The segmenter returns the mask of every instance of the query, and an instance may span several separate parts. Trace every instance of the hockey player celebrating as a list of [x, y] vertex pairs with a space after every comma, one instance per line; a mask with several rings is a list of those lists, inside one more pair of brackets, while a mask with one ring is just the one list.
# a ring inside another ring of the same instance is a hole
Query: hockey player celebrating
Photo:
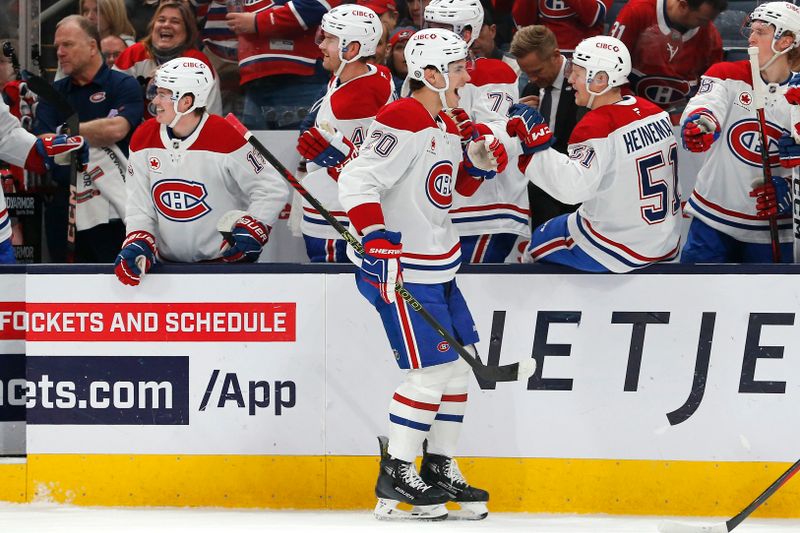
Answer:
[[[301, 134], [297, 148], [300, 154], [308, 160], [308, 174], [303, 180], [303, 186], [346, 226], [348, 221], [339, 201], [337, 181], [342, 167], [353, 158], [378, 110], [393, 99], [393, 87], [391, 75], [386, 67], [367, 64], [367, 58], [375, 54], [383, 29], [380, 19], [371, 9], [360, 5], [348, 4], [335, 7], [323, 16], [320, 28], [320, 48], [323, 58], [323, 67], [333, 73], [326, 93], [319, 103], [315, 125]], [[304, 237], [307, 253], [312, 262], [346, 262], [346, 243], [341, 237], [307, 201], [303, 200], [303, 214], [300, 227]]]
[[[451, 217], [460, 236], [463, 261], [474, 263], [502, 263], [512, 250], [519, 236], [527, 237], [529, 233], [529, 202], [527, 192], [527, 180], [514, 165], [509, 165], [505, 172], [495, 180], [487, 182], [472, 196], [454, 195]], [[466, 142], [474, 134], [492, 134], [502, 140], [510, 140], [504, 136], [509, 107], [519, 99], [518, 76], [509, 65], [498, 59], [478, 58], [468, 63], [471, 80], [460, 92], [460, 107], [450, 112], [458, 124]], [[470, 48], [478, 37], [483, 26], [484, 10], [479, 0], [432, 0], [424, 9], [425, 27], [440, 27], [449, 29], [462, 37]], [[470, 121], [476, 124], [474, 130]]]
[[679, 248], [681, 212], [677, 180], [676, 145], [668, 115], [655, 105], [639, 97], [622, 96], [621, 92], [631, 68], [630, 56], [623, 42], [611, 37], [599, 36], [584, 40], [576, 47], [569, 82], [575, 91], [576, 104], [590, 109], [575, 127], [569, 141], [568, 156], [548, 147], [552, 134], [540, 114], [530, 108], [512, 120], [527, 156], [520, 158], [520, 165], [532, 182], [560, 201], [570, 204], [582, 204], [576, 212], [551, 219], [534, 230], [528, 250], [531, 260], [568, 265], [579, 270], [595, 272], [625, 272], [677, 256]]
[[[771, 2], [757, 6], [750, 16], [748, 42], [759, 49], [758, 58], [762, 80], [752, 80], [750, 61], [725, 62], [712, 66], [702, 77], [698, 94], [691, 99], [683, 114], [681, 135], [685, 146], [693, 152], [708, 152], [685, 210], [693, 216], [681, 258], [682, 263], [772, 262], [772, 250], [768, 219], [774, 206], [774, 188], [789, 189], [779, 166], [777, 145], [780, 137], [791, 129], [790, 106], [784, 97], [791, 75], [790, 64], [798, 53], [796, 48], [800, 40], [800, 8], [787, 2]], [[760, 142], [750, 140], [758, 138], [759, 127], [753, 96], [753, 83], [767, 83], [765, 113], [770, 163], [773, 175], [772, 183], [762, 186], [763, 174]], [[784, 261], [789, 261], [791, 256], [791, 222], [786, 214], [778, 218], [781, 254]]]
[[[0, 159], [42, 175], [55, 164], [69, 165], [69, 152], [79, 151], [80, 166], [85, 167], [88, 157], [88, 148], [83, 137], [79, 136], [55, 135], [48, 135], [38, 139], [22, 127], [19, 121], [10, 111], [5, 102], [0, 99]], [[16, 263], [11, 241], [12, 233], [10, 220], [2, 187], [0, 187], [0, 264]]]
[[[115, 273], [122, 283], [136, 286], [158, 257], [177, 262], [195, 262], [220, 259], [225, 262], [256, 261], [268, 239], [271, 226], [286, 202], [288, 191], [280, 177], [223, 118], [206, 113], [205, 105], [214, 81], [210, 69], [201, 61], [191, 58], [176, 58], [161, 66], [154, 77], [157, 91], [154, 101], [156, 116], [139, 127], [132, 138], [126, 185], [128, 193], [126, 227], [128, 233], [115, 263]], [[224, 242], [218, 230], [228, 230], [231, 236]], [[219, 227], [220, 219], [230, 221], [224, 228]]]
[[[389, 407], [389, 444], [383, 455], [375, 493], [379, 500], [374, 513], [379, 518], [443, 519], [448, 515], [443, 503], [456, 500], [469, 518], [485, 518], [488, 492], [467, 485], [453, 458], [465, 411], [470, 368], [440, 336], [396, 295], [395, 284], [401, 281], [459, 341], [473, 351], [478, 338], [472, 318], [454, 278], [460, 263], [460, 243], [448, 215], [454, 189], [467, 196], [478, 188], [485, 177], [502, 171], [507, 159], [503, 145], [492, 136], [479, 136], [462, 148], [458, 126], [443, 110], [457, 105], [460, 91], [470, 79], [466, 67], [467, 45], [459, 36], [445, 29], [426, 29], [412, 35], [404, 51], [409, 70], [411, 98], [401, 98], [382, 109], [369, 129], [359, 155], [344, 168], [339, 180], [340, 200], [365, 247], [365, 256], [352, 259], [360, 268], [355, 281], [361, 293], [377, 309], [400, 368], [408, 370], [403, 381], [395, 391]], [[426, 437], [429, 442], [422, 461], [421, 476], [413, 463]], [[400, 501], [415, 506], [410, 513], [396, 508]]]

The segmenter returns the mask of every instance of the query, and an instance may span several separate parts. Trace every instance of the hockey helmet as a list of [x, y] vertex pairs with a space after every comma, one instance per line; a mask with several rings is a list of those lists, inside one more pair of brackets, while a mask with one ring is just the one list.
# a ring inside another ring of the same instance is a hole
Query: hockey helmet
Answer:
[[[371, 9], [362, 5], [350, 4], [344, 4], [333, 8], [323, 15], [320, 27], [323, 31], [339, 38], [339, 57], [343, 64], [354, 61], [361, 57], [368, 57], [375, 54], [383, 32], [383, 26], [378, 15]], [[359, 53], [353, 59], [345, 60], [343, 55], [349, 45], [354, 42], [360, 43]]]
[[[172, 127], [182, 115], [187, 114], [195, 109], [205, 107], [214, 83], [214, 76], [209, 66], [199, 59], [187, 57], [178, 57], [167, 62], [160, 66], [155, 74], [154, 83], [157, 88], [166, 89], [172, 91], [172, 98], [177, 116], [170, 126]], [[178, 102], [185, 94], [191, 94], [195, 97], [192, 106], [186, 111], [181, 114], [178, 110]]]
[[630, 74], [632, 66], [630, 53], [625, 45], [618, 39], [607, 36], [596, 36], [581, 41], [575, 49], [572, 60], [573, 64], [586, 69], [587, 86], [599, 72], [605, 72], [609, 77], [607, 90], [613, 87], [621, 86], [628, 82], [627, 76]]
[[[449, 63], [467, 59], [467, 43], [452, 31], [440, 28], [431, 28], [418, 31], [410, 37], [403, 52], [408, 66], [408, 77], [422, 82], [430, 88], [438, 92], [445, 92], [449, 86], [449, 80], [447, 75]], [[443, 89], [434, 88], [428, 84], [424, 77], [424, 71], [426, 67], [434, 67], [444, 75], [446, 84]]]
[[[793, 46], [789, 48], [797, 47], [800, 43], [800, 7], [785, 1], [778, 2], [770, 2], [759, 5], [754, 9], [749, 18], [748, 25], [753, 21], [762, 21], [773, 25], [775, 29], [774, 41], [779, 40], [786, 31], [791, 32], [794, 36]], [[779, 53], [774, 48], [773, 43], [773, 52]]]
[[463, 33], [466, 27], [471, 27], [471, 37], [467, 44], [468, 48], [477, 39], [483, 26], [484, 10], [479, 0], [432, 0], [424, 9], [424, 18], [426, 23], [452, 24], [452, 31], [463, 38]]

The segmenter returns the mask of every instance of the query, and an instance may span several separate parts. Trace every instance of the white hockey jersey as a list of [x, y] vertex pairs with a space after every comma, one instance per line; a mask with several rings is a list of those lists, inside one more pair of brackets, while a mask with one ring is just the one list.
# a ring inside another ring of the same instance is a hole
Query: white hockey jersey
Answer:
[[89, 159], [86, 171], [78, 174], [77, 187], [77, 199], [76, 226], [78, 231], [89, 229], [98, 225], [107, 223], [111, 220], [118, 219], [124, 220], [125, 216], [126, 194], [125, 177], [128, 160], [116, 144], [100, 148], [89, 147]]
[[[18, 119], [12, 115], [7, 105], [0, 97], [0, 159], [14, 165], [24, 166], [29, 153], [36, 141], [36, 137], [21, 127]], [[1, 186], [0, 189], [0, 243], [11, 237], [11, 224], [8, 214], [6, 201]]]
[[622, 101], [589, 111], [573, 130], [568, 148], [569, 156], [560, 153], [551, 148], [533, 155], [525, 173], [532, 182], [560, 201], [570, 204], [582, 203], [577, 212], [568, 216], [569, 235], [580, 248], [612, 272], [626, 272], [655, 262], [674, 258], [679, 251], [681, 211], [677, 177], [677, 146], [668, 114], [642, 98], [627, 96]]
[[[412, 98], [401, 98], [381, 110], [367, 132], [367, 138], [358, 156], [345, 167], [339, 179], [339, 197], [354, 226], [359, 229], [383, 222], [388, 230], [401, 232], [403, 248], [401, 259], [404, 281], [411, 283], [440, 283], [452, 280], [461, 263], [460, 241], [449, 216], [454, 188], [468, 195], [481, 182], [464, 174], [456, 181], [462, 152], [457, 128], [452, 120], [441, 112], [434, 120], [421, 103]], [[359, 266], [360, 260], [348, 249], [349, 257]]]
[[219, 116], [205, 114], [193, 134], [182, 140], [171, 138], [166, 127], [153, 119], [147, 121], [137, 129], [131, 140], [127, 184], [128, 193], [126, 227], [128, 232], [140, 230], [148, 231], [155, 236], [160, 256], [168, 261], [197, 262], [219, 258], [222, 238], [216, 227], [219, 218], [232, 210], [243, 210], [267, 225], [272, 226], [288, 199], [288, 189], [283, 179], [232, 126]]
[[[770, 243], [769, 220], [757, 217], [755, 200], [749, 196], [753, 181], [763, 175], [758, 121], [752, 95], [752, 78], [748, 60], [715, 64], [703, 75], [698, 93], [689, 102], [683, 114], [681, 122], [697, 108], [705, 108], [711, 111], [721, 125], [721, 136], [712, 145], [698, 174], [696, 184], [686, 206], [686, 211], [721, 232], [743, 242], [758, 243]], [[768, 101], [765, 107], [770, 164], [773, 176], [788, 176], [790, 171], [779, 166], [778, 138], [791, 130], [791, 107], [784, 97], [788, 84], [788, 78], [784, 84], [771, 84], [768, 88]], [[789, 242], [791, 238], [791, 216], [778, 218], [781, 242]]]
[[[513, 154], [509, 153], [510, 162], [505, 171], [482, 184], [479, 190], [471, 197], [464, 197], [458, 194], [454, 196], [451, 216], [459, 234], [463, 236], [502, 233], [511, 233], [524, 236], [530, 233], [529, 223], [530, 213], [527, 189], [527, 179], [518, 169]], [[473, 122], [486, 124], [507, 148], [519, 144], [517, 139], [510, 141], [505, 132], [508, 108], [519, 100], [518, 78], [514, 70], [500, 59], [478, 58], [470, 72], [471, 81], [459, 91], [460, 105], [469, 114]]]
[[[339, 84], [335, 77], [330, 80], [328, 90], [321, 102], [316, 119], [316, 127], [325, 120], [339, 131], [357, 147], [362, 145], [367, 130], [380, 109], [394, 99], [392, 76], [386, 67], [369, 65], [369, 71], [363, 75]], [[303, 186], [347, 228], [349, 222], [338, 198], [338, 186], [334, 178], [328, 173], [327, 168], [308, 162], [308, 174], [302, 180]], [[303, 198], [302, 209], [301, 230], [303, 234], [323, 239], [341, 239], [341, 235]]]

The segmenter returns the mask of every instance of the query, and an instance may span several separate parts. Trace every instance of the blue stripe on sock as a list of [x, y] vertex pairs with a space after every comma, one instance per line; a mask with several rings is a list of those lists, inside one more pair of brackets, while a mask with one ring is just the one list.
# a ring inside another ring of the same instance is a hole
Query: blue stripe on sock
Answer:
[[422, 431], [426, 432], [430, 430], [431, 426], [427, 424], [424, 424], [403, 418], [396, 415], [390, 413], [389, 416], [390, 422], [403, 426]]

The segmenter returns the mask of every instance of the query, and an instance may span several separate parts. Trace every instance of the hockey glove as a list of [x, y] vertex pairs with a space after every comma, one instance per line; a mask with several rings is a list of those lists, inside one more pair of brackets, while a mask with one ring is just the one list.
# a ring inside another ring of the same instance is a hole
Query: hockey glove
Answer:
[[789, 214], [791, 210], [792, 198], [789, 179], [778, 176], [772, 176], [769, 182], [764, 183], [761, 178], [757, 178], [753, 183], [753, 189], [750, 193], [750, 196], [756, 198], [756, 204], [757, 216], [760, 218], [767, 218]]
[[377, 288], [382, 298], [386, 303], [390, 304], [396, 301], [395, 284], [402, 284], [402, 267], [400, 261], [402, 250], [401, 233], [384, 230], [377, 230], [366, 235], [362, 240], [365, 253], [362, 258], [361, 269], [364, 280]]
[[507, 166], [508, 158], [505, 148], [501, 142], [491, 135], [483, 135], [468, 143], [464, 156], [464, 169], [470, 175], [476, 178], [493, 179], [497, 172], [503, 172]]
[[235, 262], [256, 262], [268, 240], [271, 228], [249, 215], [245, 214], [236, 220], [230, 230], [230, 235], [223, 244], [221, 248], [222, 261], [230, 263]]
[[322, 167], [333, 167], [339, 165], [354, 156], [356, 149], [352, 142], [341, 133], [326, 123], [322, 123], [319, 127], [312, 127], [301, 134], [298, 140], [297, 150], [303, 157]]
[[37, 139], [35, 144], [37, 151], [42, 157], [48, 170], [52, 169], [54, 165], [70, 165], [70, 153], [75, 151], [78, 159], [78, 170], [82, 172], [86, 170], [89, 156], [88, 146], [82, 136], [68, 136], [64, 134], [59, 134], [55, 135], [46, 135]]
[[452, 108], [447, 111], [447, 113], [454, 121], [457, 127], [461, 138], [462, 146], [466, 146], [467, 143], [477, 137], [477, 133], [475, 129], [472, 121], [466, 111], [461, 108]]
[[794, 105], [800, 105], [800, 73], [795, 73], [792, 77], [789, 82], [789, 87], [786, 93], [785, 92], [785, 97], [788, 103]]
[[518, 137], [522, 144], [523, 154], [530, 155], [548, 148], [556, 141], [548, 125], [542, 116], [536, 109], [521, 103], [517, 103], [510, 107], [508, 113], [509, 119], [506, 126], [506, 130], [509, 135]]
[[781, 167], [790, 168], [800, 165], [800, 147], [790, 135], [784, 134], [779, 138], [778, 143], [780, 161]]
[[140, 283], [141, 279], [151, 268], [156, 261], [157, 254], [155, 240], [151, 233], [144, 231], [135, 231], [128, 234], [122, 245], [122, 248], [116, 258], [114, 271], [120, 282], [127, 285], [136, 286]]
[[681, 128], [681, 136], [684, 148], [692, 152], [706, 152], [711, 146], [711, 144], [719, 138], [721, 132], [721, 128], [719, 123], [710, 110], [703, 108], [698, 108], [688, 115]]

